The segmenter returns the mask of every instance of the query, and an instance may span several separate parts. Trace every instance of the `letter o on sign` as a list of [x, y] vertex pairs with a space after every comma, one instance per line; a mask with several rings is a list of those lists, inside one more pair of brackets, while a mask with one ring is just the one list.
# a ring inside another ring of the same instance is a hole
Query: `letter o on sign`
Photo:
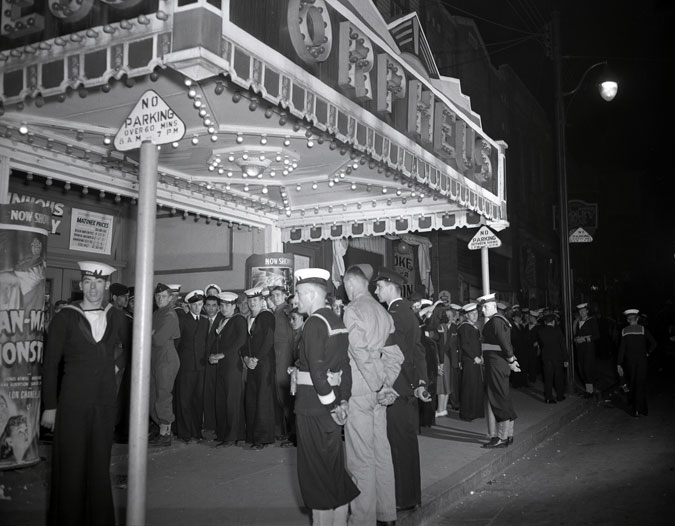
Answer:
[[327, 7], [324, 0], [315, 0], [311, 3], [306, 0], [290, 0], [287, 9], [287, 23], [292, 44], [299, 57], [306, 63], [324, 62], [330, 54], [332, 47], [332, 27]]

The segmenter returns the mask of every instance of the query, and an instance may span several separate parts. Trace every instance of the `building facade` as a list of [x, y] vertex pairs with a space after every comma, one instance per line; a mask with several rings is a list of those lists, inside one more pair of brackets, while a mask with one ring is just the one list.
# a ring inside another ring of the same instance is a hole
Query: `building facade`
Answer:
[[405, 17], [389, 28], [373, 4], [338, 0], [193, 0], [98, 1], [48, 5], [29, 3], [13, 9], [3, 0], [0, 61], [0, 194], [4, 201], [27, 199], [47, 203], [57, 224], [47, 250], [53, 300], [66, 296], [72, 288], [77, 259], [103, 259], [120, 269], [118, 280], [133, 284], [138, 202], [149, 198], [139, 192], [144, 163], [141, 145], [151, 143], [158, 147], [155, 232], [155, 278], [193, 288], [212, 282], [234, 289], [246, 288], [245, 259], [252, 253], [291, 252], [298, 266], [317, 265], [333, 269], [336, 277], [349, 261], [398, 262], [402, 270], [411, 268], [409, 289], [433, 287], [430, 232], [507, 223], [505, 159], [507, 145], [490, 137], [457, 80], [441, 75], [423, 32], [417, 31], [413, 49], [400, 36], [409, 27], [420, 27], [417, 16]]

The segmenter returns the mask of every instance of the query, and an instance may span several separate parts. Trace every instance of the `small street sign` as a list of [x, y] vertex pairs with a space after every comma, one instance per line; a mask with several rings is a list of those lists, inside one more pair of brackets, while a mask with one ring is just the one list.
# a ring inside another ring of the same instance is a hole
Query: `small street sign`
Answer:
[[186, 130], [185, 124], [154, 90], [147, 90], [141, 97], [115, 136], [114, 145], [118, 151], [125, 151], [140, 148], [142, 142], [147, 141], [157, 145], [170, 143], [182, 139]]
[[593, 237], [585, 230], [581, 226], [572, 232], [569, 237], [569, 243], [589, 243], [593, 241]]
[[468, 245], [468, 249], [473, 250], [484, 248], [496, 248], [501, 246], [502, 244], [501, 240], [486, 226], [482, 226], [470, 241]]

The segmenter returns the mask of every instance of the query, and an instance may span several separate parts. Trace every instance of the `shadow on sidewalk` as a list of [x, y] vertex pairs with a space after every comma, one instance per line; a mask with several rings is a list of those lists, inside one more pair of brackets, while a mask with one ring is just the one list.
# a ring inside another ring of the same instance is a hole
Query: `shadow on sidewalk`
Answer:
[[452, 427], [439, 423], [440, 418], [434, 427], [430, 428], [422, 428], [421, 435], [426, 437], [456, 442], [480, 444], [485, 438], [485, 434], [469, 431], [463, 429]]

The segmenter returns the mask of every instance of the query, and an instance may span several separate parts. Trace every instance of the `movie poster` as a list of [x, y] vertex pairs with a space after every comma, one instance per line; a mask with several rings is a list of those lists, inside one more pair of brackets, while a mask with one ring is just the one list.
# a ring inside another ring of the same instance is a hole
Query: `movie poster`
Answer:
[[394, 248], [394, 270], [404, 278], [405, 282], [401, 288], [401, 293], [403, 298], [407, 298], [415, 291], [416, 275], [416, 270], [415, 259], [413, 251], [416, 247], [414, 248], [409, 244], [404, 241], [399, 241]]
[[293, 284], [294, 262], [293, 254], [287, 253], [270, 253], [266, 254], [254, 254], [247, 258], [246, 262], [247, 282], [249, 288], [260, 287], [271, 287], [279, 285], [284, 286], [289, 293], [293, 293]]
[[26, 467], [40, 461], [38, 450], [40, 409], [46, 272], [46, 250], [47, 236], [51, 226], [51, 209], [33, 203], [0, 204], [0, 470]]

